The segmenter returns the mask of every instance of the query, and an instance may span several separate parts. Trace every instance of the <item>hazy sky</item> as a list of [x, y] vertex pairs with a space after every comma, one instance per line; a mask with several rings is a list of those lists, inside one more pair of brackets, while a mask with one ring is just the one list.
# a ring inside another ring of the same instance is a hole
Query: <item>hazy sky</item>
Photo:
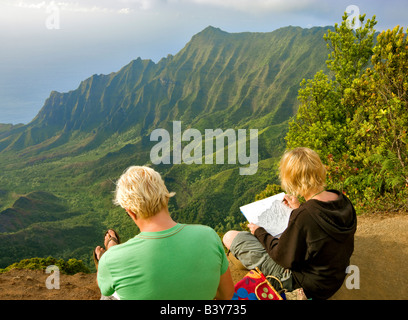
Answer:
[[366, 13], [368, 18], [376, 15], [378, 23], [376, 27], [377, 31], [392, 28], [397, 25], [408, 27], [408, 0], [325, 1], [321, 0], [137, 0], [69, 0], [58, 1], [24, 0], [0, 0], [0, 123], [28, 123], [39, 111], [52, 90], [65, 92], [76, 89], [81, 81], [95, 74], [106, 74], [117, 71], [135, 58], [150, 59], [156, 62], [169, 54], [175, 54], [190, 40], [193, 35], [210, 25], [228, 32], [269, 32], [289, 25], [307, 28], [314, 26], [328, 26], [341, 21], [341, 17], [348, 6], [356, 5], [362, 14]]

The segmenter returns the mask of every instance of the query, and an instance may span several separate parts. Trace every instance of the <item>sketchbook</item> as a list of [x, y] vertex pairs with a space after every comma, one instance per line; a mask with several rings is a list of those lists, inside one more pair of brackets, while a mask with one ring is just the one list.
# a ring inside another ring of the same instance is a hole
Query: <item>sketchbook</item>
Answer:
[[254, 202], [241, 207], [240, 209], [244, 216], [247, 218], [248, 222], [253, 223], [262, 227], [270, 234], [275, 237], [279, 237], [287, 227], [292, 210], [282, 202], [284, 198], [285, 193], [281, 193], [276, 195], [269, 197], [265, 199]]

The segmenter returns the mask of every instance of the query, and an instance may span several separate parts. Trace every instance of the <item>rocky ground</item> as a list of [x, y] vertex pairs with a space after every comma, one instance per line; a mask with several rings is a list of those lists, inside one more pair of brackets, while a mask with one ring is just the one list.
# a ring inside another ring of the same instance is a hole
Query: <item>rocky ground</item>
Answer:
[[[347, 279], [343, 286], [331, 299], [338, 300], [353, 300], [370, 299], [374, 300], [403, 299], [408, 299], [408, 278], [406, 274], [408, 261], [408, 214], [378, 214], [358, 216], [358, 228], [355, 239], [355, 250], [351, 260], [351, 264], [358, 267], [359, 275], [359, 289], [353, 289], [347, 288]], [[0, 275], [0, 300], [97, 300], [101, 297], [96, 282], [96, 274], [86, 274], [80, 273], [72, 276], [60, 275], [60, 288], [51, 290], [46, 288], [46, 280], [51, 275], [41, 271], [19, 270], [13, 270]], [[241, 279], [247, 272], [236, 259], [230, 256], [230, 266], [235, 282]], [[349, 279], [351, 287], [356, 286], [356, 274], [350, 273], [349, 277], [354, 277], [353, 281]]]

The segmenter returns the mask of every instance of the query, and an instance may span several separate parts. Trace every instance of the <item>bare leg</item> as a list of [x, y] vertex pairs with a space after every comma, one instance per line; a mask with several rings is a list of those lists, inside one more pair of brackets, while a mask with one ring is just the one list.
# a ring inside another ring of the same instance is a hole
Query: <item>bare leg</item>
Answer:
[[103, 247], [98, 246], [95, 249], [95, 251], [98, 261], [104, 252], [105, 254], [105, 249], [101, 248]]
[[239, 232], [240, 231], [232, 230], [226, 233], [223, 238], [223, 242], [227, 249], [229, 250], [234, 239]]

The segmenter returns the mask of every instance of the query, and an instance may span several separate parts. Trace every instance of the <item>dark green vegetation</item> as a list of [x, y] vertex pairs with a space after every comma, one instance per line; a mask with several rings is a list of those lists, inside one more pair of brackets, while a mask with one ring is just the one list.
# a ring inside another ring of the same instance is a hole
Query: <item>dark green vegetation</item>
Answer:
[[[290, 123], [287, 139], [288, 147], [307, 146], [318, 151], [328, 168], [329, 184], [343, 191], [352, 198], [357, 208], [372, 211], [389, 211], [408, 210], [408, 139], [407, 135], [408, 121], [408, 44], [406, 35], [400, 27], [385, 31], [375, 37], [375, 17], [367, 20], [365, 24], [355, 32], [347, 27], [347, 15], [344, 15], [342, 25], [336, 25], [334, 32], [328, 32], [326, 39], [331, 53], [327, 62], [329, 73], [318, 72], [313, 79], [302, 82], [299, 92], [300, 108], [295, 118]], [[365, 15], [359, 19], [364, 23]]]
[[138, 231], [122, 209], [112, 205], [114, 182], [128, 166], [150, 164], [150, 149], [158, 142], [150, 142], [150, 133], [156, 128], [164, 128], [171, 132], [172, 121], [182, 121], [182, 129], [195, 128], [204, 134], [204, 129], [259, 129], [259, 171], [254, 176], [239, 176], [239, 165], [164, 165], [154, 166], [164, 177], [169, 190], [177, 193], [170, 203], [171, 213], [178, 222], [207, 224], [221, 232], [227, 227], [239, 226], [243, 219], [238, 207], [249, 202], [270, 183], [277, 183], [276, 162], [284, 150], [287, 121], [297, 110], [297, 93], [301, 79], [312, 77], [318, 70], [325, 69], [327, 51], [323, 37], [328, 28], [303, 29], [292, 27], [283, 28], [270, 33], [244, 33], [230, 34], [209, 26], [197, 35], [177, 54], [163, 59], [156, 64], [149, 60], [134, 60], [117, 72], [106, 75], [95, 75], [82, 82], [77, 89], [66, 93], [52, 92], [33, 122], [23, 126], [0, 126], [0, 229], [0, 268], [24, 258], [35, 257], [79, 258], [93, 268], [91, 253], [94, 247], [102, 244], [103, 234], [108, 227], [116, 228], [125, 241]]
[[48, 267], [53, 265], [57, 266], [60, 272], [64, 274], [73, 275], [80, 272], [86, 273], [90, 273], [90, 269], [86, 267], [82, 261], [75, 259], [69, 259], [67, 262], [62, 259], [58, 259], [51, 257], [45, 258], [36, 258], [24, 259], [19, 262], [14, 263], [6, 268], [0, 269], [0, 273], [6, 272], [12, 269], [19, 269], [40, 270], [44, 270]]

